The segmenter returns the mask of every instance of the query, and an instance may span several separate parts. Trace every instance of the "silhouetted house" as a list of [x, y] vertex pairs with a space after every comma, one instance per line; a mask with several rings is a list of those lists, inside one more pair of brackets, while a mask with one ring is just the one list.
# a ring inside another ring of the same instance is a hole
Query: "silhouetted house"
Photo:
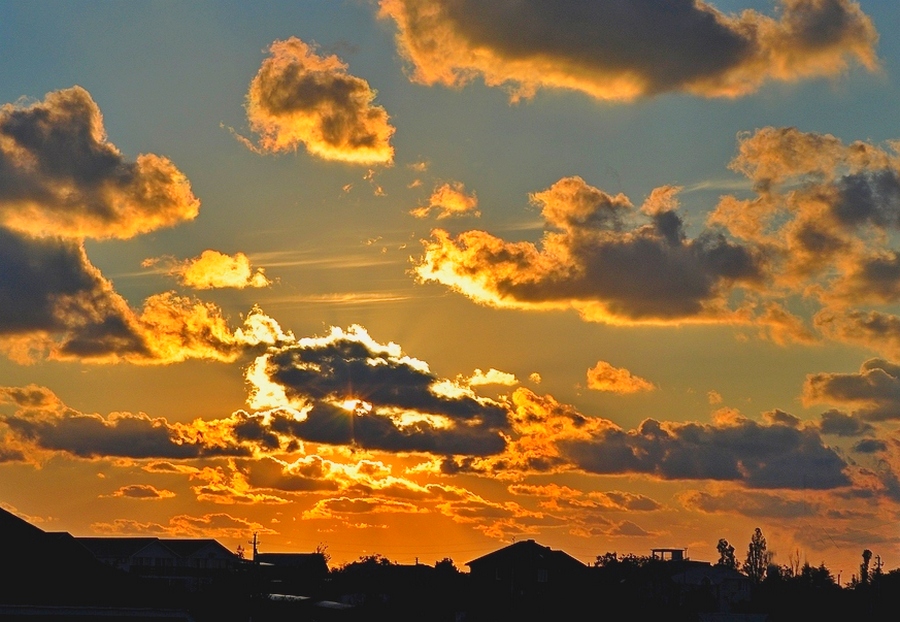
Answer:
[[75, 539], [98, 560], [108, 565], [128, 573], [192, 591], [198, 591], [212, 584], [218, 578], [222, 578], [237, 567], [240, 561], [238, 557], [214, 539], [162, 539], [154, 537], [80, 537]]
[[157, 608], [178, 606], [163, 592], [146, 585], [137, 579], [100, 562], [68, 533], [48, 533], [0, 508], [0, 538], [3, 542], [3, 556], [0, 562], [0, 618], [5, 620], [28, 619], [55, 620], [96, 619], [101, 616], [95, 612], [118, 611], [132, 619], [190, 619], [183, 611], [163, 610]]
[[692, 596], [701, 595], [708, 596], [717, 612], [731, 612], [737, 605], [751, 600], [751, 582], [749, 578], [736, 570], [722, 566], [718, 566], [700, 562], [694, 562], [678, 569], [672, 575], [672, 580], [680, 589], [682, 600], [690, 601]]
[[689, 559], [687, 556], [687, 549], [681, 548], [655, 548], [651, 550], [651, 558], [662, 561], [670, 561], [681, 562]]
[[530, 539], [515, 543], [466, 563], [470, 569], [473, 582], [483, 587], [492, 586], [495, 591], [502, 591], [513, 595], [538, 594], [557, 590], [580, 582], [584, 577], [587, 567], [584, 563], [562, 551], [553, 550]]
[[258, 566], [259, 575], [267, 592], [283, 594], [304, 595], [314, 595], [320, 592], [330, 573], [324, 553], [312, 553], [257, 553], [255, 559]]

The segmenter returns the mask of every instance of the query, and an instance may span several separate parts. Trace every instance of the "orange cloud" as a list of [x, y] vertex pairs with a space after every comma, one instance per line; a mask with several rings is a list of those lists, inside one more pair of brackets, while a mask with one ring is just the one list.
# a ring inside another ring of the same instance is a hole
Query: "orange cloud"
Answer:
[[627, 369], [614, 367], [606, 361], [599, 361], [596, 365], [587, 371], [587, 386], [591, 389], [622, 394], [634, 393], [644, 391], [651, 391], [656, 388], [652, 383], [640, 377], [634, 375]]
[[249, 258], [243, 252], [238, 252], [232, 256], [210, 249], [202, 251], [200, 256], [181, 262], [175, 260], [155, 259], [148, 259], [141, 263], [143, 267], [151, 267], [162, 261], [167, 264], [166, 269], [167, 273], [178, 278], [183, 285], [197, 289], [230, 288], [241, 289], [249, 287], [260, 288], [270, 286], [271, 282], [265, 275], [264, 269], [258, 268], [254, 271], [251, 267]]
[[252, 533], [273, 534], [277, 532], [253, 521], [231, 516], [225, 513], [211, 513], [198, 517], [187, 515], [178, 515], [171, 518], [167, 524], [134, 521], [129, 519], [116, 519], [111, 522], [91, 524], [91, 529], [97, 533], [113, 535], [151, 535], [165, 537], [188, 537], [192, 538], [241, 539]]
[[[763, 279], [763, 258], [755, 249], [735, 244], [719, 232], [705, 231], [693, 240], [687, 237], [681, 217], [675, 212], [674, 188], [668, 187], [650, 196], [649, 204], [639, 215], [625, 195], [612, 196], [587, 184], [581, 177], [563, 178], [547, 189], [530, 196], [539, 207], [548, 228], [538, 245], [528, 242], [508, 242], [479, 230], [465, 232], [452, 239], [447, 231], [435, 229], [415, 270], [420, 281], [437, 281], [481, 303], [499, 307], [526, 309], [576, 309], [587, 320], [611, 323], [668, 323], [684, 321], [747, 321], [737, 310], [728, 308], [728, 295], [736, 285], [755, 286]], [[648, 223], [628, 225], [636, 219], [648, 219]]]
[[46, 94], [45, 100], [28, 106], [7, 103], [0, 108], [0, 224], [28, 235], [75, 238], [127, 238], [196, 218], [200, 205], [184, 175], [166, 158], [151, 154], [139, 155], [135, 162], [127, 162], [117, 148], [107, 141], [100, 110], [87, 91], [78, 86]]
[[390, 164], [394, 158], [390, 140], [394, 132], [384, 108], [372, 104], [376, 94], [366, 81], [346, 73], [347, 65], [336, 56], [318, 56], [313, 47], [292, 36], [285, 41], [275, 41], [270, 47], [271, 56], [265, 60], [250, 85], [246, 107], [251, 129], [260, 135], [258, 149], [267, 153], [294, 150], [302, 143], [311, 155], [325, 159], [364, 164]]
[[142, 500], [157, 500], [174, 497], [175, 493], [171, 491], [163, 489], [158, 489], [151, 485], [139, 484], [134, 484], [121, 487], [107, 496], [130, 498]]
[[541, 88], [573, 89], [603, 100], [627, 100], [669, 91], [681, 91], [707, 97], [735, 97], [752, 93], [769, 80], [792, 82], [810, 77], [838, 75], [854, 60], [872, 71], [878, 66], [874, 47], [878, 37], [870, 18], [851, 0], [780, 0], [779, 20], [748, 9], [736, 15], [725, 15], [706, 2], [669, 2], [659, 0], [625, 3], [526, 0], [513, 3], [493, 3], [476, 0], [380, 0], [380, 16], [395, 21], [397, 47], [412, 67], [412, 80], [426, 85], [461, 86], [479, 77], [489, 86], [507, 86], [513, 100], [534, 95]]
[[460, 182], [439, 184], [434, 190], [428, 201], [428, 205], [414, 209], [409, 213], [418, 218], [425, 218], [433, 211], [437, 212], [438, 220], [458, 216], [469, 215], [477, 217], [481, 215], [477, 208], [478, 202], [475, 193], [467, 194], [464, 185]]

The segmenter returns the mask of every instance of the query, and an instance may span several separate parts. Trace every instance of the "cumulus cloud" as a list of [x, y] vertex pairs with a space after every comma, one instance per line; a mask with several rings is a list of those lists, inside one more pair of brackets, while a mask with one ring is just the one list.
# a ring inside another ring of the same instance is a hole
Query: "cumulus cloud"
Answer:
[[466, 193], [464, 185], [460, 182], [447, 182], [436, 187], [429, 198], [427, 205], [411, 210], [410, 214], [418, 218], [428, 217], [432, 212], [436, 212], [438, 220], [458, 216], [468, 215], [479, 217], [480, 213], [477, 209], [478, 202], [475, 193]]
[[895, 286], [900, 274], [893, 266], [894, 252], [885, 233], [897, 229], [900, 218], [900, 161], [893, 146], [883, 148], [861, 141], [846, 144], [831, 135], [800, 131], [795, 128], [767, 127], [739, 137], [738, 154], [730, 166], [754, 182], [757, 197], [747, 199], [725, 196], [709, 218], [710, 223], [724, 225], [734, 237], [767, 248], [776, 284], [797, 291], [814, 285], [809, 293], [825, 303], [835, 305], [894, 302], [900, 289]]
[[832, 309], [821, 310], [814, 318], [815, 325], [824, 335], [833, 340], [860, 346], [889, 357], [900, 358], [900, 316], [873, 310], [847, 309]]
[[114, 497], [120, 497], [137, 499], [142, 500], [157, 500], [174, 497], [175, 493], [171, 491], [163, 489], [158, 489], [151, 485], [141, 484], [134, 484], [121, 487], [108, 496]]
[[278, 533], [256, 522], [224, 513], [210, 513], [202, 516], [178, 515], [171, 518], [167, 524], [135, 521], [128, 519], [116, 519], [111, 522], [100, 522], [91, 524], [91, 529], [96, 533], [111, 535], [129, 535], [188, 538], [212, 538], [216, 539], [231, 538], [243, 539], [250, 533], [271, 534]]
[[638, 376], [633, 375], [628, 369], [613, 367], [609, 362], [599, 361], [594, 367], [587, 370], [587, 387], [594, 390], [625, 394], [654, 390], [655, 386], [650, 382]]
[[[508, 428], [506, 407], [498, 402], [476, 396], [471, 390], [456, 383], [436, 377], [424, 362], [404, 355], [397, 344], [378, 344], [362, 327], [354, 326], [346, 331], [334, 327], [326, 337], [300, 339], [294, 344], [271, 348], [248, 371], [247, 378], [254, 392], [250, 402], [257, 407], [282, 408], [272, 415], [271, 429], [287, 431], [301, 439], [330, 444], [352, 444], [363, 448], [396, 451], [419, 451], [440, 454], [488, 454], [500, 452], [506, 444], [502, 432]], [[293, 414], [283, 409], [289, 406], [293, 408]]]
[[445, 230], [435, 229], [415, 270], [420, 280], [439, 282], [481, 303], [501, 307], [528, 309], [577, 309], [585, 319], [615, 323], [660, 322], [688, 319], [711, 320], [735, 315], [727, 306], [727, 295], [736, 284], [754, 284], [762, 279], [762, 256], [751, 249], [728, 241], [723, 234], [708, 229], [692, 240], [685, 234], [683, 221], [675, 209], [677, 188], [665, 187], [654, 192], [642, 208], [645, 224], [628, 224], [639, 217], [625, 195], [612, 196], [587, 184], [581, 177], [567, 177], [530, 197], [540, 209], [548, 228], [538, 246], [529, 242], [507, 242], [477, 229], [452, 238]]
[[233, 332], [216, 306], [166, 292], [148, 298], [139, 312], [131, 308], [87, 257], [84, 247], [85, 238], [127, 238], [196, 217], [199, 206], [185, 177], [165, 158], [146, 154], [129, 163], [106, 138], [100, 111], [84, 88], [75, 87], [48, 94], [44, 101], [29, 105], [9, 104], [0, 107], [0, 262], [5, 268], [0, 274], [0, 351], [22, 364], [44, 358], [99, 362], [130, 361], [144, 363], [167, 363], [193, 358], [234, 360], [261, 338], [261, 312], [253, 312], [253, 325]]
[[388, 115], [384, 108], [373, 104], [376, 93], [365, 80], [346, 73], [347, 65], [336, 56], [319, 56], [314, 47], [292, 36], [286, 40], [274, 42], [270, 47], [270, 54], [251, 83], [247, 97], [246, 108], [251, 129], [260, 135], [258, 149], [264, 152], [294, 151], [301, 143], [310, 154], [324, 159], [363, 164], [390, 164], [393, 159], [393, 148], [389, 142], [396, 128], [390, 125]]
[[[155, 458], [182, 459], [231, 455], [251, 455], [252, 447], [241, 443], [231, 434], [228, 422], [196, 420], [188, 424], [169, 422], [163, 418], [153, 418], [143, 413], [114, 412], [105, 417], [98, 414], [83, 413], [66, 406], [50, 390], [40, 387], [30, 386], [24, 388], [4, 387], [0, 395], [0, 403], [14, 406], [6, 412], [0, 413], [0, 425], [10, 432], [24, 446], [47, 452], [61, 452], [81, 458], [121, 457], [138, 459]], [[40, 403], [22, 399], [23, 395], [43, 396]]]
[[480, 229], [454, 235], [435, 228], [414, 268], [419, 281], [440, 283], [484, 305], [527, 310], [574, 309], [586, 320], [618, 324], [671, 324], [714, 322], [755, 327], [761, 337], [782, 345], [815, 344], [830, 340], [864, 346], [886, 357], [900, 358], [900, 318], [882, 307], [900, 303], [900, 249], [896, 244], [900, 223], [900, 157], [895, 141], [880, 145], [785, 127], [766, 127], [738, 135], [737, 154], [729, 166], [752, 182], [752, 195], [722, 195], [696, 234], [691, 234], [678, 209], [678, 186], [660, 186], [636, 209], [627, 196], [609, 194], [577, 177], [566, 177], [530, 197], [545, 221], [545, 230], [539, 241], [507, 241]]
[[161, 263], [168, 274], [176, 277], [185, 286], [197, 289], [232, 288], [238, 289], [267, 287], [272, 283], [266, 276], [263, 268], [252, 269], [248, 256], [241, 252], [229, 255], [208, 248], [197, 257], [183, 261], [166, 258], [152, 258], [144, 260], [141, 266], [152, 267]]
[[821, 508], [820, 503], [809, 500], [808, 493], [796, 498], [785, 497], [784, 493], [777, 495], [758, 491], [740, 490], [726, 490], [710, 492], [693, 490], [679, 495], [679, 500], [686, 508], [706, 513], [720, 513], [737, 514], [753, 518], [778, 518], [782, 519], [799, 518], [819, 515]]
[[510, 373], [490, 368], [486, 373], [480, 369], [475, 369], [471, 377], [461, 379], [462, 383], [468, 386], [496, 385], [511, 386], [515, 386], [519, 382], [515, 375]]
[[130, 163], [107, 139], [100, 110], [87, 91], [78, 86], [46, 94], [46, 100], [29, 105], [7, 104], [0, 107], [0, 225], [34, 236], [81, 238], [127, 238], [195, 218], [200, 207], [185, 176], [165, 157], [145, 153]]
[[603, 434], [588, 440], [576, 440], [563, 442], [561, 448], [567, 457], [585, 471], [598, 474], [630, 472], [651, 474], [664, 479], [704, 479], [741, 482], [752, 488], [827, 489], [848, 485], [850, 481], [844, 471], [847, 465], [835, 450], [826, 446], [815, 431], [782, 425], [764, 426], [747, 419], [723, 424], [679, 423], [656, 421], [648, 418], [635, 430], [608, 429]]
[[26, 363], [42, 358], [69, 359], [95, 363], [126, 361], [149, 364], [172, 363], [194, 358], [231, 361], [263, 342], [273, 343], [286, 337], [275, 322], [256, 308], [247, 316], [242, 327], [233, 329], [217, 306], [170, 292], [152, 295], [137, 312], [114, 290], [112, 285], [87, 258], [82, 244], [71, 241], [25, 237], [0, 227], [0, 262], [8, 268], [0, 272], [0, 349], [16, 361]]
[[397, 48], [412, 67], [411, 78], [419, 84], [461, 86], [479, 77], [489, 86], [507, 86], [513, 99], [532, 96], [539, 88], [573, 89], [604, 100], [627, 100], [674, 90], [709, 97], [735, 97], [752, 93], [769, 81], [788, 81], [840, 74], [852, 61], [875, 70], [877, 33], [869, 17], [851, 0], [780, 0], [778, 19], [747, 9], [736, 15], [724, 14], [708, 3], [691, 0], [640, 0], [632, 2], [581, 2], [577, 0], [500, 2], [471, 0], [380, 0], [380, 16], [395, 21]]
[[[858, 409], [858, 416], [871, 420], [891, 420], [900, 419], [900, 365], [881, 359], [869, 359], [861, 365], [859, 372], [852, 373], [819, 373], [807, 375], [803, 389], [803, 399], [806, 404], [823, 403], [854, 406]], [[833, 429], [842, 431], [862, 433], [870, 430], [861, 422], [850, 423], [846, 416], [831, 414], [826, 418], [823, 414], [823, 426], [828, 422]]]
[[521, 387], [513, 393], [512, 438], [505, 453], [492, 458], [456, 457], [444, 459], [440, 468], [446, 473], [471, 472], [489, 474], [500, 477], [529, 473], [548, 473], [574, 469], [588, 473], [604, 475], [634, 473], [669, 480], [709, 480], [738, 482], [749, 488], [830, 489], [848, 485], [850, 481], [845, 471], [848, 465], [836, 451], [824, 444], [816, 429], [774, 422], [762, 425], [732, 412], [720, 414], [712, 424], [692, 422], [669, 422], [647, 419], [636, 429], [626, 430], [607, 420], [583, 415], [573, 408], [559, 403], [550, 396], [539, 396]]
[[630, 512], [641, 511], [654, 511], [662, 508], [661, 504], [651, 498], [644, 495], [622, 491], [610, 491], [606, 492], [596, 491], [586, 492], [555, 484], [542, 485], [514, 484], [508, 487], [510, 492], [517, 495], [532, 496], [543, 498], [541, 506], [550, 510], [573, 510], [579, 513], [601, 510]]

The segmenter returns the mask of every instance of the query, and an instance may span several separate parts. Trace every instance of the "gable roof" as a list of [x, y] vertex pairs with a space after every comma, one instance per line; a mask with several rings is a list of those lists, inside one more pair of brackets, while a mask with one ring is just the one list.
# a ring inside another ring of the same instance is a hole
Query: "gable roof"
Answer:
[[[83, 546], [97, 558], [130, 558], [147, 548], [159, 543], [159, 539], [155, 537], [76, 537], [75, 540]], [[175, 553], [170, 551], [174, 557]]]
[[539, 565], [552, 565], [558, 567], [581, 569], [588, 568], [584, 563], [562, 551], [553, 549], [536, 543], [533, 539], [520, 541], [482, 556], [465, 564], [474, 570], [479, 567], [510, 564], [522, 565], [526, 564]]

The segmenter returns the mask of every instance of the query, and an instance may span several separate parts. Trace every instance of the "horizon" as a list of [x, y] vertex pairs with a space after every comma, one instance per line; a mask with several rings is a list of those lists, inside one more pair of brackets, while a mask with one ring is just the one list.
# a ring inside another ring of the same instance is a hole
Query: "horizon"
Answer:
[[233, 551], [256, 533], [267, 553], [326, 548], [336, 566], [375, 553], [400, 563], [449, 557], [459, 566], [517, 540], [531, 539], [588, 563], [605, 553], [684, 547], [692, 558], [715, 562], [721, 537], [743, 558], [754, 529], [762, 528], [778, 566], [796, 556], [849, 578], [868, 548], [890, 569], [900, 567], [900, 130], [892, 120], [900, 97], [900, 9], [872, 0], [714, 0], [704, 5], [646, 0], [623, 9], [605, 2], [496, 3], [467, 0], [353, 0], [244, 3], [105, 5], [0, 2], [0, 381], [0, 506], [41, 529], [90, 536], [209, 537]]

